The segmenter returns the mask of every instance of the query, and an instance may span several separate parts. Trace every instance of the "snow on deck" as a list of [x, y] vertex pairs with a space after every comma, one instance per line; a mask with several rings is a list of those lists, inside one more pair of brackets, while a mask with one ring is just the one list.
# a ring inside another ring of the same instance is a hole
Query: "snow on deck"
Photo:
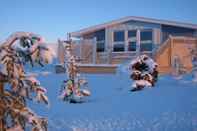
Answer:
[[119, 65], [115, 64], [79, 64], [79, 66], [93, 67], [117, 67]]
[[175, 79], [170, 76], [160, 76], [155, 88], [148, 88], [138, 92], [129, 92], [132, 82], [127, 74], [123, 73], [115, 74], [87, 74], [83, 75], [89, 80], [89, 87], [92, 93], [92, 95], [86, 103], [78, 104], [69, 104], [58, 99], [60, 85], [65, 78], [64, 74], [57, 74], [51, 73], [47, 75], [39, 77], [42, 85], [48, 89], [48, 94], [50, 102], [50, 108], [44, 108], [34, 103], [29, 105], [40, 115], [48, 116], [49, 124], [49, 131], [137, 131], [187, 131], [197, 130], [197, 84], [191, 82], [191, 76], [187, 76], [180, 80]]

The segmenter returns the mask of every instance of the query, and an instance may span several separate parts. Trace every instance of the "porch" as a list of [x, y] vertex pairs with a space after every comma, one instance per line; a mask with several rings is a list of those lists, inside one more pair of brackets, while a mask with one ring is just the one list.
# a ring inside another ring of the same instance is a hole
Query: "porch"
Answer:
[[180, 69], [179, 70], [183, 72], [190, 72], [192, 69], [192, 53], [191, 55], [192, 50], [197, 50], [197, 38], [193, 37], [185, 37], [171, 36], [155, 51], [154, 56], [154, 58], [158, 64], [159, 66], [159, 72], [162, 73], [173, 73], [176, 67], [176, 64], [178, 64]]
[[98, 43], [97, 43], [96, 39], [84, 39], [86, 40], [73, 41], [73, 49], [72, 53], [80, 59], [80, 63], [83, 64], [93, 64], [97, 65], [102, 64], [108, 64], [108, 65], [112, 64], [112, 65], [116, 64], [120, 64], [132, 59], [141, 54], [145, 54], [151, 57], [153, 56], [154, 49], [156, 49], [156, 46], [151, 48], [153, 49], [150, 51], [141, 51], [140, 49], [140, 45], [137, 45], [136, 50], [134, 51], [127, 51], [129, 50], [121, 51], [116, 51], [112, 50], [112, 47], [108, 47], [105, 51], [100, 52], [97, 47]]
[[80, 72], [87, 73], [116, 73], [117, 68], [119, 65], [120, 64], [127, 62], [131, 60], [137, 56], [141, 54], [146, 54], [152, 57], [153, 52], [147, 51], [140, 52], [140, 50], [136, 51], [128, 51], [116, 52], [109, 49], [102, 52], [99, 52], [97, 46], [98, 45], [96, 39], [88, 39], [84, 40], [72, 41], [73, 48], [72, 53], [80, 59], [80, 64], [78, 65], [79, 69]]

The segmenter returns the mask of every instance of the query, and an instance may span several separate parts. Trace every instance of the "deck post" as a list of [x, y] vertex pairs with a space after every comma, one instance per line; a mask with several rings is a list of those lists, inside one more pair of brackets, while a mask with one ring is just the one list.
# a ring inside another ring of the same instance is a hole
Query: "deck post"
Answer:
[[140, 31], [141, 30], [137, 29], [137, 37], [136, 50], [137, 53], [136, 54], [138, 57], [140, 54]]
[[93, 51], [92, 56], [92, 63], [95, 64], [96, 64], [97, 54], [97, 41], [95, 36], [93, 39], [93, 48], [92, 53]]
[[83, 45], [83, 41], [80, 37], [79, 48], [80, 48], [79, 51], [79, 56], [81, 60], [80, 62], [84, 61], [83, 60], [82, 53], [82, 45], [83, 47], [82, 43]]
[[108, 62], [106, 63], [111, 64], [112, 58], [112, 49], [110, 49], [112, 48], [108, 49]]

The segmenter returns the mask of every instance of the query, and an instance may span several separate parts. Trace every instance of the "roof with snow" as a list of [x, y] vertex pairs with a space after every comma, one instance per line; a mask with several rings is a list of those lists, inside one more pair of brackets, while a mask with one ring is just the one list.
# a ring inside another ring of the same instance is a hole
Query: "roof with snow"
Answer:
[[180, 27], [193, 29], [197, 29], [197, 24], [193, 24], [180, 22], [171, 21], [167, 20], [163, 20], [150, 18], [141, 17], [131, 16], [127, 16], [129, 17], [120, 18], [122, 19], [113, 20], [113, 21], [102, 24], [97, 25], [86, 28], [80, 30], [75, 32], [71, 32], [70, 35], [73, 37], [79, 37], [84, 34], [90, 33], [98, 30], [104, 29], [104, 28], [116, 25], [122, 23], [132, 20], [136, 21], [152, 23], [156, 24], [167, 25]]

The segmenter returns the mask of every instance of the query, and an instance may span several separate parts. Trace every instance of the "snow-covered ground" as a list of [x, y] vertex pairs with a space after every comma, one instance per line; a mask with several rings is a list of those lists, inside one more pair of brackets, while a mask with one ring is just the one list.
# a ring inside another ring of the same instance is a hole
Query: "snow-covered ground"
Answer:
[[197, 131], [197, 84], [192, 83], [191, 75], [185, 75], [182, 79], [178, 80], [168, 75], [163, 76], [159, 76], [159, 79], [154, 88], [147, 88], [138, 92], [129, 92], [132, 82], [129, 78], [128, 74], [120, 71], [116, 75], [108, 74], [85, 74], [82, 76], [86, 77], [89, 83], [89, 87], [92, 93], [92, 96], [88, 98], [86, 103], [78, 104], [69, 104], [58, 99], [59, 91], [61, 83], [65, 78], [65, 74], [55, 74], [51, 67], [47, 67], [46, 69], [41, 69], [37, 68], [38, 78], [40, 80], [42, 85], [48, 89], [47, 94], [51, 103], [49, 108], [41, 106], [35, 103], [29, 103], [30, 105], [37, 114], [48, 117], [49, 123], [49, 131]]

